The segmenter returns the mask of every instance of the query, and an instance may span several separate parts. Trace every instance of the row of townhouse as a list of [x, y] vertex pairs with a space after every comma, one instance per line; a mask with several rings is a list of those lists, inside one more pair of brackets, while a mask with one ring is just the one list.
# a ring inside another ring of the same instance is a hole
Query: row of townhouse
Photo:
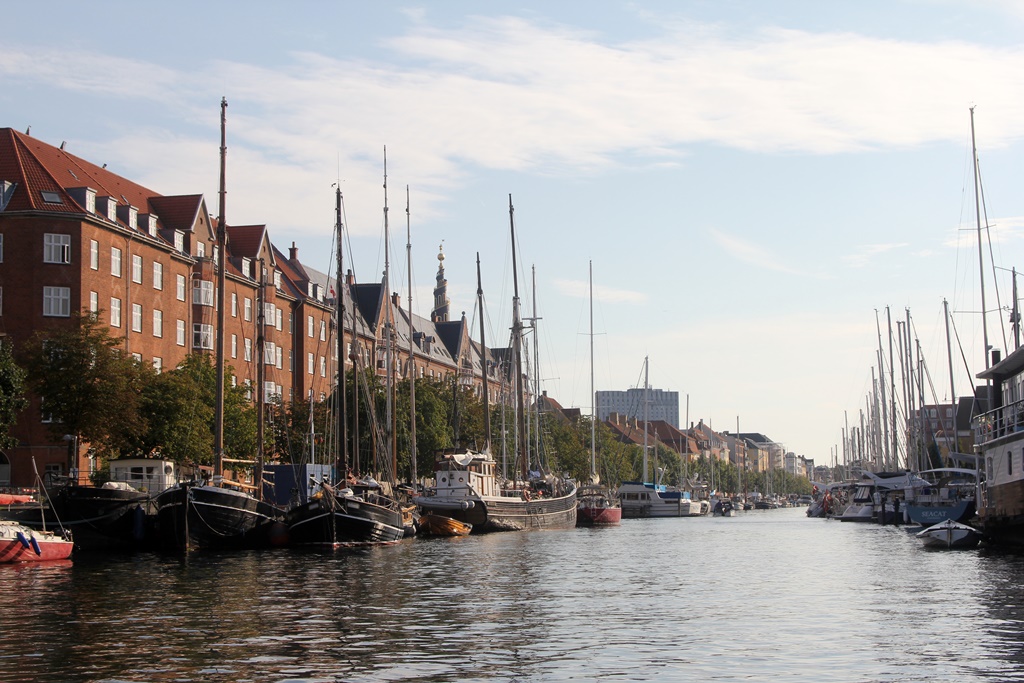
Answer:
[[[164, 196], [55, 146], [8, 128], [0, 130], [0, 336], [19, 344], [39, 331], [74, 324], [75, 313], [91, 312], [123, 341], [124, 352], [159, 369], [176, 367], [190, 354], [215, 352], [219, 250], [216, 223], [202, 194]], [[486, 350], [471, 340], [466, 320], [448, 321], [447, 285], [440, 253], [433, 311], [429, 319], [402, 309], [397, 295], [388, 295], [383, 282], [356, 283], [349, 272], [340, 285], [335, 279], [300, 262], [294, 243], [286, 255], [273, 245], [266, 225], [233, 226], [226, 220], [224, 346], [233, 381], [264, 392], [265, 398], [283, 401], [325, 398], [336, 381], [338, 363], [334, 311], [340, 294], [347, 342], [344, 363], [386, 372], [385, 355], [388, 346], [401, 352], [395, 373], [400, 380], [409, 377], [411, 348], [418, 378], [446, 378], [454, 375], [480, 393], [483, 371], [489, 374], [493, 401], [501, 397], [507, 349]], [[68, 468], [89, 472], [87, 444], [69, 459], [67, 442], [54, 441], [35, 397], [14, 431], [20, 445], [0, 455], [0, 487], [33, 484], [33, 458], [40, 469], [64, 474]], [[257, 387], [258, 359], [263, 358], [263, 387]], [[262, 355], [255, 346], [263, 339]]]
[[[693, 462], [702, 457], [726, 461], [747, 471], [761, 472], [785, 468], [787, 472], [810, 478], [815, 469], [813, 460], [791, 453], [786, 453], [783, 445], [759, 433], [744, 433], [716, 432], [701, 421], [691, 425], [689, 429], [681, 430], [664, 420], [648, 420], [647, 425], [646, 443], [650, 446], [660, 445], [678, 454], [688, 462]], [[643, 421], [612, 412], [604, 422], [619, 441], [641, 446], [645, 443]]]

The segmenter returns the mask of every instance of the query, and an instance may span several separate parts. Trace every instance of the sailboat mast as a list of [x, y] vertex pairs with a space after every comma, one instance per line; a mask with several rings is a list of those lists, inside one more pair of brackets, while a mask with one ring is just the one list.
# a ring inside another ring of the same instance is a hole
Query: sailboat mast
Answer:
[[[362, 348], [358, 341], [356, 322], [357, 318], [357, 305], [356, 296], [352, 295], [352, 328], [353, 350], [352, 358], [353, 366], [353, 399], [352, 466], [354, 472], [358, 474], [361, 470], [359, 447], [359, 385], [362, 378]], [[339, 473], [339, 477], [343, 477], [342, 481], [347, 480], [347, 468], [345, 472]]]
[[340, 401], [340, 410], [336, 410], [335, 420], [336, 438], [339, 442], [336, 460], [336, 473], [337, 481], [345, 481], [349, 465], [347, 422], [347, 403], [345, 385], [345, 370], [346, 350], [344, 320], [344, 290], [347, 284], [344, 280], [343, 251], [342, 195], [339, 182], [336, 188], [336, 222], [335, 227], [337, 247], [336, 258], [335, 297], [335, 310], [337, 334], [336, 355], [338, 359], [335, 393], [336, 401]]
[[217, 266], [218, 270], [216, 364], [214, 451], [213, 473], [215, 482], [219, 482], [223, 475], [224, 421], [224, 350], [225, 295], [226, 221], [226, 111], [227, 105], [226, 98], [222, 97], [221, 106], [221, 132], [218, 228], [217, 235]]
[[480, 322], [481, 371], [482, 377], [485, 442], [484, 450], [489, 453], [491, 446], [491, 419], [489, 407], [489, 395], [487, 349], [485, 339], [485, 329], [481, 272], [479, 251], [477, 254], [477, 293]]
[[414, 358], [413, 304], [411, 247], [411, 222], [409, 185], [406, 187], [407, 201], [406, 209], [407, 223], [407, 246], [408, 295], [409, 343], [409, 355], [408, 362], [410, 402], [410, 443], [411, 479], [414, 485], [418, 479], [417, 462], [416, 417], [415, 382], [416, 370]]
[[384, 303], [385, 357], [387, 390], [386, 395], [386, 422], [389, 433], [388, 444], [390, 451], [390, 464], [392, 476], [397, 476], [397, 457], [394, 400], [394, 375], [392, 337], [393, 333], [392, 308], [390, 302], [389, 258], [390, 244], [388, 214], [387, 175], [386, 146], [385, 145], [383, 162], [384, 166], [384, 206], [383, 210], [384, 222], [384, 256], [385, 260], [384, 279], [384, 295], [387, 299]]
[[531, 268], [532, 281], [533, 316], [531, 322], [533, 333], [533, 349], [534, 385], [535, 424], [534, 441], [535, 445], [534, 453], [538, 466], [538, 471], [542, 468], [540, 436], [541, 429], [540, 414], [540, 404], [541, 388], [539, 372], [539, 335], [538, 324], [540, 319], [538, 315], [536, 293], [536, 269], [534, 264]]
[[643, 481], [648, 482], [648, 472], [649, 468], [648, 461], [648, 383], [649, 357], [645, 356], [644, 367], [644, 404], [643, 409], [644, 431], [643, 460]]
[[979, 165], [975, 138], [974, 109], [972, 105], [970, 112], [972, 151], [972, 161], [973, 167], [978, 245], [981, 306], [983, 338], [985, 361], [985, 369], [988, 370], [990, 366], [990, 358], [985, 297], [985, 288], [983, 243], [980, 206], [979, 173]]
[[523, 387], [522, 356], [521, 344], [522, 326], [518, 285], [518, 276], [515, 245], [514, 212], [511, 193], [509, 196], [509, 210], [512, 252], [514, 293], [513, 306], [513, 338], [516, 381], [517, 405], [517, 426], [519, 437], [519, 447], [520, 451], [517, 455], [520, 459], [520, 469], [524, 482], [528, 477], [527, 447]]
[[257, 371], [257, 426], [256, 467], [257, 499], [262, 500], [262, 455], [264, 447], [266, 398], [265, 394], [266, 356], [266, 338], [265, 333], [266, 317], [265, 306], [266, 288], [264, 261], [262, 258], [257, 260], [256, 266], [259, 270], [257, 280], [256, 302], [257, 308], [257, 332], [256, 339], [257, 351], [256, 355]]
[[596, 470], [596, 397], [594, 383], [594, 368], [593, 313], [593, 290], [592, 259], [589, 263], [589, 321], [590, 353], [590, 384], [591, 412], [591, 470], [592, 480], [595, 480]]

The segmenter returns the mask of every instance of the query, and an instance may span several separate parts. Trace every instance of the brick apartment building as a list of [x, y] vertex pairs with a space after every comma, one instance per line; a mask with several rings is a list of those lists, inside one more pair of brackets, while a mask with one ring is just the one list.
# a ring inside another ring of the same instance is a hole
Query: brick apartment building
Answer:
[[[74, 312], [93, 312], [123, 343], [124, 351], [160, 370], [174, 368], [190, 354], [215, 352], [218, 250], [215, 223], [203, 194], [164, 196], [63, 150], [6, 127], [0, 130], [0, 337], [18, 344], [40, 331], [72, 324]], [[338, 374], [334, 314], [337, 291], [343, 296], [344, 325], [349, 340], [346, 366], [351, 368], [354, 358], [385, 373], [384, 354], [389, 334], [401, 360], [396, 365], [398, 379], [408, 378], [410, 341], [418, 377], [446, 378], [452, 373], [480, 393], [484, 368], [488, 372], [492, 402], [503, 395], [505, 349], [489, 350], [484, 360], [464, 321], [450, 321], [441, 253], [433, 313], [429, 319], [402, 310], [397, 295], [388, 295], [382, 283], [355, 283], [349, 275], [339, 287], [335, 279], [301, 263], [294, 243], [286, 255], [274, 246], [266, 225], [234, 226], [228, 224], [225, 260], [225, 360], [233, 372], [233, 380], [257, 389], [258, 323], [263, 320], [264, 396], [284, 401], [326, 398]], [[0, 455], [0, 486], [26, 486], [34, 483], [33, 457], [40, 471], [67, 472], [67, 442], [54, 442], [35, 398], [15, 428], [20, 445]], [[91, 471], [86, 444], [82, 444], [76, 466], [81, 473]]]

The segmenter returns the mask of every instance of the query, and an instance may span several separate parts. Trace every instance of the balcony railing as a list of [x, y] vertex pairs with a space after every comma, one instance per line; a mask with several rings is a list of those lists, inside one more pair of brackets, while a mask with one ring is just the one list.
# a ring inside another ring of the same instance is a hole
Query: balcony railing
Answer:
[[1018, 432], [1024, 431], [1024, 399], [982, 414], [975, 417], [972, 423], [975, 444], [981, 444]]

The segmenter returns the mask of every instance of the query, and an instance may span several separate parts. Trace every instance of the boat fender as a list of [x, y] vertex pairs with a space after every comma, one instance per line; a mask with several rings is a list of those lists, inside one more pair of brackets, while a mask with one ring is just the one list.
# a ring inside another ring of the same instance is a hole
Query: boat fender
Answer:
[[37, 556], [41, 556], [41, 549], [37, 539], [33, 536], [30, 540], [33, 549]]
[[30, 548], [30, 543], [27, 537], [23, 533], [19, 531], [17, 534], [17, 538], [25, 549]]
[[472, 509], [475, 505], [475, 501], [468, 500], [466, 501], [462, 501], [460, 506], [464, 510]]

